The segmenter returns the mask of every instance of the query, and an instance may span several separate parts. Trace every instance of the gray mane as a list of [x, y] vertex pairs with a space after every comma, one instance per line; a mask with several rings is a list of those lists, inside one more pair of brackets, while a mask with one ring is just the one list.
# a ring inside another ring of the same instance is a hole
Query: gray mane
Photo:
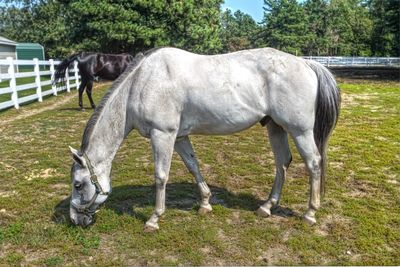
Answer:
[[129, 75], [142, 61], [142, 60], [161, 48], [154, 48], [149, 50], [144, 53], [138, 53], [133, 60], [126, 69], [117, 79], [106, 93], [90, 118], [88, 122], [84, 131], [81, 147], [81, 153], [87, 150], [89, 144], [89, 140], [92, 134], [94, 128], [108, 101], [114, 93], [118, 93], [117, 89], [120, 85]]

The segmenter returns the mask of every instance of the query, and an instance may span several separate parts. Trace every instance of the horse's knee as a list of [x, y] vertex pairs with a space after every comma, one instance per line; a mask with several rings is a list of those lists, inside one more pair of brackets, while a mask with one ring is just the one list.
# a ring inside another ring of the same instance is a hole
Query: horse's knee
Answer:
[[315, 175], [320, 174], [321, 168], [321, 156], [317, 155], [316, 156], [306, 162], [307, 167], [310, 172]]
[[168, 175], [166, 173], [162, 172], [157, 172], [155, 175], [155, 181], [157, 186], [165, 186], [168, 180]]

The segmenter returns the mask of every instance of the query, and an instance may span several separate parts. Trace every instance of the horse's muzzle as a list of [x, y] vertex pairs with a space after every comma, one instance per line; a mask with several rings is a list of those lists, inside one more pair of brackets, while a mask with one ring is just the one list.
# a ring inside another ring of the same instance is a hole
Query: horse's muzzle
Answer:
[[74, 207], [70, 207], [70, 214], [71, 222], [75, 225], [83, 227], [86, 227], [94, 223], [94, 218], [95, 214], [82, 213], [77, 211]]

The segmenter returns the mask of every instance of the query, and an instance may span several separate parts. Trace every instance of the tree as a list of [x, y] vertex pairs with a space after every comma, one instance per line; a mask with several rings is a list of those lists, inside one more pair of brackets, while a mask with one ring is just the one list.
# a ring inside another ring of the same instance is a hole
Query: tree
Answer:
[[304, 10], [296, 0], [264, 0], [264, 11], [265, 9], [263, 24], [263, 31], [260, 36], [267, 45], [293, 54], [301, 54], [303, 49], [306, 45], [310, 36], [307, 25], [308, 21]]
[[304, 3], [304, 7], [308, 23], [308, 30], [311, 37], [307, 39], [305, 46], [303, 50], [306, 55], [329, 55], [329, 42], [327, 28], [328, 30], [329, 4], [329, 0], [308, 0]]
[[64, 12], [63, 7], [58, 1], [49, 1], [44, 4], [42, 1], [32, 1], [26, 0], [24, 1], [8, 1], [5, 5], [1, 7], [0, 18], [0, 35], [5, 36], [10, 39], [20, 42], [34, 42], [42, 44], [46, 48], [45, 51], [47, 57], [65, 56], [69, 52], [69, 48], [70, 42], [68, 36], [68, 31], [64, 22]]
[[232, 14], [231, 10], [227, 9], [221, 13], [221, 39], [223, 43], [224, 48], [223, 49], [224, 52], [230, 52], [239, 50], [248, 49], [256, 47], [255, 40], [260, 28], [251, 16], [239, 10]]
[[400, 22], [399, 24], [400, 16], [400, 0], [387, 0], [383, 1], [379, 0], [370, 0], [368, 4], [370, 11], [371, 17], [374, 23], [373, 28], [371, 44], [371, 48], [374, 54], [378, 56], [400, 56]]
[[134, 54], [153, 47], [166, 46], [175, 46], [196, 52], [209, 53], [218, 52], [223, 48], [219, 37], [220, 27], [219, 7], [223, 0], [204, 0], [200, 1], [192, 0], [165, 0], [138, 0], [134, 1], [128, 0], [111, 1], [107, 0], [36, 0], [28, 0], [10, 1], [6, 5], [1, 7], [0, 22], [0, 34], [20, 42], [38, 42], [44, 45], [48, 55], [60, 57], [73, 52], [82, 51], [90, 51], [110, 53], [119, 53], [126, 52]]
[[329, 52], [330, 55], [340, 55], [347, 56], [368, 55], [370, 54], [369, 47], [371, 28], [371, 22], [368, 16], [368, 10], [362, 5], [362, 1], [358, 0], [331, 0], [328, 13], [328, 24]]
[[169, 44], [173, 46], [183, 48], [194, 52], [207, 53], [216, 53], [222, 50], [222, 44], [219, 36], [221, 28], [220, 27], [220, 6], [224, 0], [187, 0], [183, 1], [179, 0], [170, 0], [166, 7], [167, 11], [165, 20], [166, 22], [166, 29], [165, 33], [167, 38], [169, 38]]

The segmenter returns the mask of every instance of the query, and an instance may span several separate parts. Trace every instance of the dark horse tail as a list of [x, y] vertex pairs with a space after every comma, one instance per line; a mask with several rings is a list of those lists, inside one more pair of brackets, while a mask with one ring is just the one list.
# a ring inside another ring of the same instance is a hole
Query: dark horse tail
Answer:
[[341, 98], [339, 89], [333, 76], [328, 69], [317, 62], [309, 60], [311, 61], [306, 61], [308, 65], [316, 74], [318, 81], [318, 88], [316, 102], [316, 108], [314, 128], [314, 139], [318, 148], [321, 158], [321, 187], [320, 189], [321, 195], [324, 195], [325, 187], [325, 182], [326, 166], [327, 160], [326, 155], [328, 139], [336, 124], [339, 116]]
[[66, 70], [67, 70], [71, 63], [79, 57], [81, 53], [76, 53], [65, 59], [58, 65], [55, 71], [55, 72], [52, 84], [53, 83], [54, 84], [58, 82], [59, 81], [64, 83]]

